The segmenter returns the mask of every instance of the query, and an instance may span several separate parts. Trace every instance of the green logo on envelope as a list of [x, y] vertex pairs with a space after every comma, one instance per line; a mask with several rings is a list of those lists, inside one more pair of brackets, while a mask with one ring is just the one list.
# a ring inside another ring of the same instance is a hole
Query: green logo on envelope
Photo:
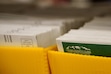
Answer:
[[66, 52], [72, 53], [83, 54], [93, 55], [102, 56], [110, 56], [111, 58], [111, 45], [99, 44], [95, 44], [85, 43], [81, 43], [67, 42], [62, 42], [63, 48], [65, 53]]
[[81, 54], [79, 53], [86, 54], [91, 54], [91, 49], [88, 48], [83, 46], [78, 46], [71, 45], [67, 46], [65, 50], [67, 52], [74, 53], [78, 53]]

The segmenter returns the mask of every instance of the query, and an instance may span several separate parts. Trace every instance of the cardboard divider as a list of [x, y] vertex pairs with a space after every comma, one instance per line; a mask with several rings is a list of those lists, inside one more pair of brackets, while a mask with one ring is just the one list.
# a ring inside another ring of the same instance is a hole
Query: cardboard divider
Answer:
[[15, 47], [0, 47], [0, 74], [50, 74], [48, 62], [47, 55], [47, 51], [52, 49], [54, 47], [52, 46], [53, 47], [43, 48], [32, 48], [28, 47], [30, 48]]
[[109, 57], [104, 57], [96, 56], [88, 55], [74, 54], [61, 52], [55, 51], [48, 51], [48, 57], [51, 70], [51, 74], [111, 74], [111, 70], [110, 72], [111, 66], [111, 58]]

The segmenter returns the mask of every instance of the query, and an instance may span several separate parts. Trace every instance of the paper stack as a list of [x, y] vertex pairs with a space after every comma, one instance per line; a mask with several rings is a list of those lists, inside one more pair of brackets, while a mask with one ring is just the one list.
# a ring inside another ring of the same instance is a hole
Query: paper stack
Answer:
[[86, 29], [91, 30], [110, 30], [111, 24], [111, 18], [110, 17], [98, 18], [100, 17], [95, 17], [93, 21], [92, 19], [92, 21], [85, 24], [83, 28], [80, 29], [83, 29], [88, 30]]
[[95, 20], [88, 24], [87, 24], [82, 28], [77, 30], [73, 29], [69, 31], [69, 32], [62, 36], [57, 38], [56, 40], [57, 42], [58, 50], [62, 52], [67, 52], [71, 53], [84, 54], [92, 55], [105, 56], [111, 56], [111, 37], [110, 39], [111, 33], [111, 25], [109, 20], [110, 18], [108, 19], [107, 17], [107, 20], [95, 18], [97, 19], [99, 19], [95, 21]]
[[1, 38], [0, 39], [1, 42], [0, 43], [1, 46], [13, 46], [28, 47], [39, 47], [37, 46], [42, 47], [47, 47], [54, 44], [52, 42], [53, 36], [50, 36], [54, 34], [52, 30], [53, 30], [53, 29], [46, 27], [35, 27], [37, 28], [33, 27], [28, 27], [24, 28], [26, 27], [22, 27], [18, 26], [20, 27], [15, 26], [15, 27], [10, 25], [10, 27], [7, 27], [10, 29], [6, 29], [6, 27], [4, 26], [0, 27], [1, 28], [5, 29], [7, 30], [4, 30], [0, 31], [1, 32], [0, 35]]
[[0, 18], [0, 38], [1, 36], [0, 41], [1, 41], [0, 44], [2, 46], [13, 46], [30, 47], [38, 47], [36, 46], [43, 47], [47, 47], [53, 45], [57, 44], [56, 43], [56, 38], [66, 33], [71, 29], [76, 29], [82, 26], [84, 21], [84, 20], [79, 19], [63, 18], [49, 18], [35, 17], [23, 16], [19, 15], [5, 14], [0, 14], [1, 15]]

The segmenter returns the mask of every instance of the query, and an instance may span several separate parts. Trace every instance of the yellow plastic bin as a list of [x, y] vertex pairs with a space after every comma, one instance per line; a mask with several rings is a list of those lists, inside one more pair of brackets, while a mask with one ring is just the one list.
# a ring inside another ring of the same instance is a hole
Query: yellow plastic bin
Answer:
[[86, 55], [74, 54], [61, 52], [55, 51], [48, 51], [48, 57], [51, 70], [51, 74], [111, 74], [111, 69], [110, 71], [111, 67], [111, 58], [109, 57], [102, 57], [96, 56]]
[[55, 47], [51, 46], [53, 47], [45, 48], [29, 48], [13, 47], [0, 47], [0, 74], [50, 74], [48, 62], [47, 57], [47, 51], [52, 49]]

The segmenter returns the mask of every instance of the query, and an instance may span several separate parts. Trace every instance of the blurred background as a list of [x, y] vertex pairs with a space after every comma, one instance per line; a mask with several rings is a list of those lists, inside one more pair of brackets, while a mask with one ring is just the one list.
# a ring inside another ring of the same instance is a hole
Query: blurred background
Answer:
[[10, 13], [28, 15], [26, 14], [33, 16], [40, 16], [45, 17], [43, 16], [47, 17], [45, 16], [51, 17], [49, 16], [54, 17], [79, 17], [77, 16], [82, 17], [90, 17], [97, 16], [106, 15], [110, 15], [111, 11], [111, 0], [0, 0], [0, 12], [3, 13]]

